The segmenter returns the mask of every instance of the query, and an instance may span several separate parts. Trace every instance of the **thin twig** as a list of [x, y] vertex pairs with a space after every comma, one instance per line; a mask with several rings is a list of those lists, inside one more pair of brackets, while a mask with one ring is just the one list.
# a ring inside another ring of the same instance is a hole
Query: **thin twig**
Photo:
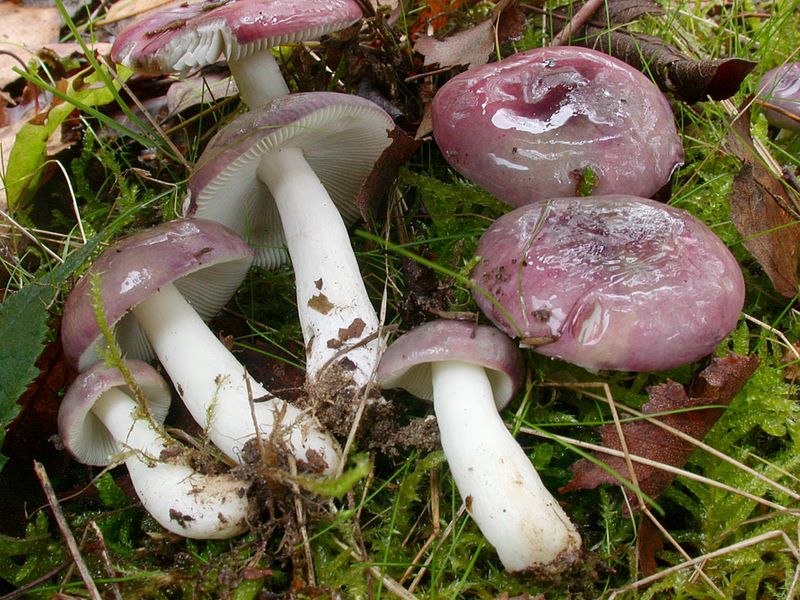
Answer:
[[34, 461], [34, 470], [39, 480], [55, 519], [83, 581], [92, 600], [103, 600], [88, 568], [84, 562], [75, 539], [65, 518], [54, 490], [50, 482], [44, 467], [40, 462]]
[[797, 548], [784, 531], [774, 530], [726, 547], [678, 564], [652, 575], [612, 591], [607, 600], [612, 600], [622, 593], [648, 585], [681, 570], [712, 559], [776, 538], [782, 538], [789, 550], [796, 560], [800, 560], [800, 555]]
[[[110, 587], [113, 593], [115, 600], [123, 600], [118, 584], [114, 579], [116, 577], [116, 573], [107, 550], [104, 537], [95, 520], [91, 520], [86, 531], [91, 530], [94, 535], [97, 539], [100, 548], [99, 553], [110, 581]], [[86, 532], [82, 541], [82, 546], [86, 537]]]
[[35, 236], [30, 233], [26, 228], [11, 217], [8, 213], [1, 209], [0, 210], [0, 215], [7, 221], [16, 228], [26, 237], [32, 241], [38, 246], [47, 254], [56, 261], [63, 264], [64, 260], [45, 245]]
[[[384, 587], [391, 593], [402, 600], [418, 600], [416, 596], [409, 591], [392, 578], [386, 575], [378, 568], [372, 565], [366, 565], [365, 568], [371, 575], [381, 580]], [[333, 539], [339, 547], [349, 552], [353, 558], [359, 561], [364, 560], [357, 551], [342, 541], [334, 537]]]
[[[647, 414], [627, 406], [615, 402], [619, 408], [660, 428], [724, 461], [758, 479], [777, 490], [788, 495], [795, 500], [800, 500], [800, 494], [788, 488], [726, 454], [683, 432]], [[596, 384], [583, 385], [584, 384], [541, 384], [574, 388], [596, 387]], [[582, 393], [598, 400], [607, 401], [604, 396], [592, 393], [582, 389]]]
[[757, 325], [779, 337], [784, 343], [789, 350], [790, 350], [797, 360], [800, 360], [800, 353], [795, 347], [781, 331], [751, 316], [746, 313], [742, 313], [745, 319]]
[[[664, 526], [658, 520], [652, 513], [646, 505], [641, 503], [642, 511], [646, 516], [660, 532], [681, 555], [686, 560], [691, 560], [690, 556], [680, 545]], [[703, 570], [701, 566], [697, 564], [695, 572], [701, 576], [704, 580], [721, 598], [725, 595], [719, 588], [709, 577]]]
[[304, 555], [307, 565], [307, 571], [308, 585], [311, 587], [316, 587], [316, 582], [313, 558], [308, 533], [305, 522], [305, 512], [302, 501], [300, 488], [296, 482], [298, 473], [295, 457], [290, 454], [287, 456], [291, 477], [291, 486], [293, 494], [293, 500], [297, 522], [301, 535]]
[[570, 38], [573, 32], [580, 29], [584, 26], [603, 4], [605, 0], [588, 0], [573, 16], [566, 24], [562, 30], [551, 41], [550, 46], [560, 46], [565, 44]]
[[[738, 495], [783, 513], [798, 514], [797, 509], [792, 509], [731, 486], [680, 468], [633, 454], [630, 454], [630, 458], [634, 462], [660, 469], [664, 471]], [[568, 437], [541, 431], [532, 428], [522, 427], [520, 432], [557, 441], [565, 444], [583, 448], [617, 457], [624, 458], [624, 453], [618, 450]]]

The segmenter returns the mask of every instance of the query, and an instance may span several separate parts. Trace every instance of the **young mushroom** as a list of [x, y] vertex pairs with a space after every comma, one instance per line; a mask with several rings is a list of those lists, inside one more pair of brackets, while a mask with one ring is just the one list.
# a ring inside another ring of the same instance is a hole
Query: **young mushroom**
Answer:
[[800, 131], [800, 62], [791, 62], [772, 69], [765, 73], [759, 82], [757, 95], [758, 101], [765, 107], [765, 115], [768, 122], [775, 127], [795, 131]]
[[287, 95], [239, 116], [217, 133], [204, 150], [188, 183], [190, 194], [184, 206], [184, 215], [216, 220], [240, 234], [255, 248], [255, 264], [271, 269], [285, 262], [287, 248], [295, 274], [298, 313], [306, 348], [306, 369], [309, 382], [317, 382], [327, 367], [340, 367], [357, 390], [366, 387], [378, 363], [383, 342], [378, 336], [379, 320], [367, 293], [346, 227], [360, 216], [355, 198], [380, 155], [390, 143], [389, 131], [395, 127], [390, 116], [375, 104], [359, 97], [335, 93], [317, 92]]
[[207, 0], [200, 3], [183, 3], [152, 13], [121, 32], [111, 48], [111, 60], [136, 70], [152, 73], [180, 72], [211, 64], [225, 57], [243, 100], [248, 106], [253, 107], [290, 92], [271, 51], [274, 46], [317, 39], [326, 34], [346, 28], [362, 17], [362, 11], [355, 0], [230, 0], [226, 2]]
[[383, 388], [403, 388], [418, 397], [433, 401], [443, 448], [452, 476], [470, 514], [488, 541], [494, 546], [506, 571], [545, 574], [559, 573], [573, 564], [579, 556], [581, 539], [570, 519], [545, 487], [528, 457], [510, 433], [498, 413], [513, 397], [523, 379], [523, 366], [519, 352], [508, 337], [491, 326], [478, 326], [465, 322], [440, 320], [421, 325], [397, 339], [384, 353], [378, 372], [378, 380]]
[[122, 456], [128, 470], [132, 484], [143, 506], [164, 529], [185, 537], [201, 539], [224, 539], [240, 534], [247, 529], [248, 502], [246, 496], [247, 484], [228, 474], [206, 475], [199, 473], [187, 464], [179, 451], [180, 447], [165, 434], [161, 426], [170, 405], [170, 390], [163, 378], [148, 364], [131, 359], [127, 365], [134, 380], [141, 390], [146, 406], [139, 406], [121, 371], [98, 363], [78, 376], [68, 390], [61, 403], [58, 416], [59, 433], [64, 445], [77, 460], [88, 465], [107, 466]]
[[649, 197], [666, 184], [683, 159], [683, 149], [667, 99], [645, 75], [611, 56], [590, 49], [570, 46], [533, 49], [453, 76], [435, 95], [432, 105], [433, 136], [447, 161], [461, 174], [513, 207], [549, 197], [586, 195], [583, 184], [594, 182], [588, 186], [594, 194], [624, 193]]
[[490, 226], [480, 239], [475, 253], [481, 258], [470, 275], [479, 289], [472, 293], [481, 310], [503, 331], [542, 354], [589, 368], [635, 371], [663, 370], [687, 364], [709, 354], [736, 326], [744, 301], [744, 282], [738, 263], [720, 239], [705, 224], [684, 211], [640, 197], [612, 195], [539, 201], [510, 211]]
[[99, 361], [97, 345], [103, 339], [92, 310], [90, 275], [95, 274], [99, 279], [106, 318], [116, 329], [119, 345], [128, 356], [147, 360], [156, 354], [192, 416], [204, 429], [211, 441], [228, 457], [240, 462], [243, 445], [257, 436], [250, 400], [263, 439], [280, 439], [299, 461], [326, 472], [334, 471], [339, 461], [338, 446], [308, 414], [274, 396], [250, 376], [236, 358], [204, 322], [218, 312], [240, 285], [252, 261], [252, 250], [238, 236], [218, 223], [197, 219], [178, 219], [131, 235], [107, 249], [77, 283], [65, 304], [61, 333], [66, 359], [80, 371]]

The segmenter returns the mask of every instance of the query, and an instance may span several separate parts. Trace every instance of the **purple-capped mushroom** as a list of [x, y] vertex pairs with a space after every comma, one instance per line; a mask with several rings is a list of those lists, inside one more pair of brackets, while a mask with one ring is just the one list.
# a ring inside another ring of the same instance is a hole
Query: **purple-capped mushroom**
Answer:
[[508, 430], [498, 412], [513, 398], [523, 379], [523, 364], [518, 350], [510, 339], [495, 328], [457, 321], [438, 320], [424, 324], [399, 337], [384, 353], [378, 372], [378, 381], [384, 389], [403, 388], [418, 397], [433, 401], [443, 448], [452, 476], [470, 514], [488, 541], [494, 546], [506, 571], [551, 574], [564, 570], [577, 560], [581, 545], [580, 536], [562, 508], [545, 487], [528, 457]]
[[298, 313], [306, 348], [306, 368], [309, 381], [317, 381], [325, 368], [338, 365], [351, 375], [356, 388], [364, 388], [372, 376], [384, 343], [378, 338], [379, 320], [369, 298], [346, 229], [360, 216], [355, 197], [384, 149], [391, 143], [389, 133], [394, 127], [391, 117], [374, 103], [359, 97], [335, 93], [319, 92], [287, 95], [237, 117], [210, 140], [188, 182], [190, 194], [184, 207], [184, 215], [216, 220], [240, 234], [255, 248], [255, 264], [271, 269], [287, 261], [286, 248], [295, 272]]
[[149, 364], [130, 359], [126, 364], [143, 395], [144, 406], [140, 406], [121, 372], [98, 363], [78, 376], [68, 390], [61, 403], [58, 416], [59, 433], [64, 445], [78, 461], [89, 465], [106, 466], [123, 459], [136, 493], [145, 509], [167, 530], [184, 537], [202, 539], [225, 539], [240, 534], [247, 529], [248, 502], [246, 496], [247, 484], [229, 474], [208, 475], [199, 473], [189, 466], [181, 456], [179, 445], [165, 434], [162, 425], [170, 404], [170, 389], [163, 379]]
[[646, 199], [630, 196], [614, 195], [583, 198], [559, 198], [537, 202], [512, 210], [492, 224], [480, 239], [475, 253], [481, 258], [471, 274], [479, 289], [472, 292], [480, 308], [501, 330], [544, 355], [556, 357], [587, 368], [638, 371], [663, 370], [687, 364], [711, 353], [736, 325], [743, 305], [745, 289], [740, 267], [726, 246], [708, 227], [687, 212]]
[[580, 189], [590, 170], [594, 177], [593, 194], [627, 193], [648, 198], [667, 183], [674, 170], [683, 163], [683, 149], [667, 99], [645, 75], [619, 60], [598, 51], [572, 46], [535, 49], [466, 71], [450, 79], [435, 95], [432, 106], [433, 134], [446, 160], [461, 174], [513, 207], [549, 197], [586, 195]]
[[66, 359], [80, 371], [99, 362], [98, 345], [103, 341], [91, 304], [91, 275], [99, 278], [106, 318], [116, 329], [118, 343], [127, 356], [147, 360], [157, 356], [194, 419], [201, 425], [212, 442], [228, 457], [239, 462], [244, 444], [255, 437], [257, 432], [250, 407], [250, 399], [263, 400], [254, 403], [255, 417], [264, 439], [281, 439], [298, 460], [321, 466], [321, 460], [330, 472], [338, 466], [339, 452], [336, 442], [326, 434], [309, 414], [271, 394], [258, 382], [254, 380], [205, 322], [222, 308], [242, 282], [253, 258], [252, 250], [240, 237], [220, 224], [200, 219], [179, 219], [138, 232], [109, 247], [78, 282], [65, 303], [61, 334]]
[[121, 32], [117, 37], [111, 51], [111, 60], [137, 70], [152, 73], [180, 72], [214, 63], [224, 56], [227, 60], [243, 101], [252, 107], [290, 92], [271, 51], [274, 46], [318, 39], [322, 36], [348, 27], [362, 17], [362, 12], [356, 0], [230, 0], [226, 2], [207, 0], [201, 3], [177, 3], [167, 9], [152, 13]]
[[758, 86], [757, 98], [764, 105], [767, 122], [776, 127], [794, 131], [800, 131], [800, 62], [791, 62], [772, 69], [763, 75]]

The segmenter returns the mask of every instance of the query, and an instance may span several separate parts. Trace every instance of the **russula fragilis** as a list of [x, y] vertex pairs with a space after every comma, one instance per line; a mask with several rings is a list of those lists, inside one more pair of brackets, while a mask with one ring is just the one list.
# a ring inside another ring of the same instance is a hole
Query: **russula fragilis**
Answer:
[[444, 157], [458, 172], [513, 207], [549, 197], [581, 195], [584, 179], [593, 174], [592, 194], [624, 193], [649, 197], [667, 183], [674, 170], [683, 163], [683, 149], [668, 102], [658, 88], [641, 72], [606, 54], [589, 49], [571, 46], [533, 49], [464, 72], [450, 79], [435, 95], [432, 106], [433, 132]]
[[395, 127], [390, 116], [375, 104], [362, 98], [337, 93], [317, 92], [287, 95], [239, 116], [216, 134], [206, 147], [189, 180], [190, 195], [184, 206], [184, 215], [219, 221], [237, 232], [255, 248], [255, 264], [269, 268], [285, 263], [287, 248], [295, 274], [298, 314], [306, 348], [306, 368], [309, 381], [316, 382], [327, 367], [338, 366], [348, 373], [357, 391], [367, 385], [378, 362], [384, 342], [378, 338], [379, 320], [369, 298], [346, 230], [360, 215], [354, 200], [381, 153], [392, 143], [388, 132]]
[[494, 546], [507, 571], [552, 574], [564, 570], [577, 560], [582, 540], [569, 518], [544, 485], [528, 457], [508, 430], [498, 412], [512, 399], [523, 379], [523, 364], [518, 350], [510, 339], [495, 328], [458, 321], [440, 320], [421, 325], [398, 338], [384, 353], [378, 372], [378, 380], [383, 388], [403, 388], [418, 397], [433, 401], [443, 448], [453, 478], [470, 514], [488, 541]]
[[290, 92], [271, 51], [274, 46], [317, 39], [326, 34], [343, 29], [356, 22], [363, 14], [355, 0], [230, 0], [226, 2], [207, 1], [199, 3], [181, 3], [152, 13], [121, 32], [117, 37], [111, 51], [111, 60], [137, 70], [150, 73], [180, 72], [214, 63], [224, 57], [227, 61], [242, 98], [248, 106], [253, 107]]
[[131, 375], [142, 393], [145, 406], [140, 406], [120, 370], [98, 363], [77, 376], [61, 402], [58, 417], [59, 432], [64, 445], [79, 462], [104, 467], [123, 458], [133, 486], [144, 508], [166, 529], [184, 537], [202, 539], [224, 539], [240, 534], [247, 529], [248, 501], [246, 495], [248, 484], [228, 474], [206, 475], [197, 472], [184, 461], [178, 444], [166, 436], [161, 426], [170, 406], [170, 390], [163, 378], [148, 364], [132, 359], [127, 364]]
[[101, 333], [93, 314], [90, 283], [92, 273], [99, 278], [106, 318], [116, 329], [118, 342], [128, 356], [145, 359], [157, 356], [194, 419], [203, 427], [210, 440], [225, 454], [240, 462], [242, 446], [257, 435], [249, 401], [254, 399], [255, 418], [265, 440], [279, 427], [277, 438], [285, 443], [297, 460], [331, 472], [338, 465], [339, 455], [337, 443], [325, 433], [310, 415], [274, 396], [250, 376], [236, 358], [203, 321], [217, 313], [240, 285], [252, 261], [252, 250], [234, 233], [216, 222], [199, 219], [178, 219], [138, 232], [109, 247], [78, 282], [66, 301], [61, 333], [65, 354], [71, 364], [81, 371], [99, 361], [96, 344], [101, 341]]
[[[720, 239], [705, 225], [687, 212], [640, 197], [614, 195], [539, 201], [506, 213], [486, 230], [475, 249], [480, 259], [471, 276], [480, 290], [472, 293], [480, 308], [501, 330], [542, 354], [559, 358], [587, 368], [637, 371], [664, 370], [695, 361], [712, 352], [736, 325], [744, 302], [744, 282], [738, 263]], [[504, 311], [483, 294], [488, 293]]]

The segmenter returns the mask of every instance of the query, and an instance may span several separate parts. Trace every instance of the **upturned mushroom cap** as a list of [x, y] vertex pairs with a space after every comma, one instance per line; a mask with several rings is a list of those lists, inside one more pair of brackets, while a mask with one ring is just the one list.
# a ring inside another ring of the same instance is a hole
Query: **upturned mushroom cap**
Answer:
[[383, 389], [403, 388], [415, 396], [429, 401], [433, 399], [431, 362], [456, 361], [479, 365], [485, 368], [492, 388], [496, 408], [500, 411], [509, 403], [522, 383], [524, 372], [522, 357], [510, 338], [493, 327], [452, 320], [438, 320], [423, 324], [411, 330], [393, 342], [383, 355], [376, 374], [376, 379]]
[[360, 214], [354, 199], [383, 151], [392, 142], [388, 134], [395, 127], [391, 117], [374, 103], [356, 96], [327, 92], [294, 94], [276, 99], [238, 117], [217, 133], [203, 152], [188, 182], [189, 195], [184, 206], [184, 214], [210, 219], [223, 223], [244, 237], [255, 249], [255, 265], [273, 268], [288, 262], [280, 218], [269, 190], [258, 180], [256, 172], [260, 161], [265, 154], [284, 147], [296, 147], [300, 149], [339, 210], [346, 225], [353, 224]]
[[193, 4], [181, 3], [151, 14], [119, 34], [111, 50], [111, 56], [114, 61], [143, 72], [158, 73], [181, 71], [214, 63], [224, 56], [229, 59], [236, 60], [263, 49], [283, 44], [317, 39], [323, 35], [345, 28], [361, 18], [362, 12], [355, 0], [231, 0], [227, 2], [211, 1]]
[[[58, 428], [63, 444], [78, 461], [85, 464], [100, 466], [108, 465], [111, 459], [122, 450], [103, 424], [91, 411], [97, 400], [106, 392], [114, 388], [122, 388], [130, 397], [134, 396], [119, 369], [106, 367], [104, 363], [97, 363], [88, 370], [78, 375], [63, 398], [58, 415]], [[169, 409], [171, 398], [170, 390], [166, 382], [155, 369], [146, 363], [136, 360], [128, 360], [127, 364], [134, 379], [142, 391], [148, 409], [154, 421], [159, 424], [163, 423]]]
[[593, 194], [627, 193], [648, 198], [667, 183], [674, 170], [683, 163], [683, 150], [668, 101], [655, 85], [639, 71], [606, 54], [577, 46], [533, 49], [453, 76], [437, 93], [432, 104], [433, 134], [446, 159], [457, 171], [511, 206], [520, 206], [539, 199], [562, 196], [576, 196], [586, 168], [596, 175]]
[[80, 371], [99, 361], [96, 345], [102, 337], [91, 306], [91, 274], [99, 275], [106, 317], [110, 325], [116, 325], [117, 341], [129, 357], [145, 360], [152, 358], [152, 351], [130, 310], [165, 285], [173, 283], [204, 319], [209, 319], [219, 311], [240, 286], [252, 262], [253, 254], [248, 245], [233, 232], [216, 222], [199, 219], [177, 219], [136, 233], [116, 243], [105, 251], [78, 282], [65, 303], [61, 329], [61, 336], [66, 359]]
[[772, 69], [766, 73], [761, 79], [758, 86], [758, 99], [780, 110], [768, 107], [765, 108], [765, 115], [769, 123], [777, 127], [796, 131], [800, 131], [800, 62], [791, 62]]
[[686, 212], [645, 199], [629, 196], [601, 196], [585, 198], [561, 198], [537, 202], [514, 210], [497, 220], [480, 239], [476, 252], [481, 258], [472, 273], [472, 279], [507, 311], [511, 321], [481, 293], [472, 293], [481, 310], [502, 330], [543, 354], [562, 359], [588, 368], [639, 371], [662, 370], [685, 364], [707, 355], [735, 327], [743, 305], [745, 289], [740, 267], [727, 248], [707, 226]]

